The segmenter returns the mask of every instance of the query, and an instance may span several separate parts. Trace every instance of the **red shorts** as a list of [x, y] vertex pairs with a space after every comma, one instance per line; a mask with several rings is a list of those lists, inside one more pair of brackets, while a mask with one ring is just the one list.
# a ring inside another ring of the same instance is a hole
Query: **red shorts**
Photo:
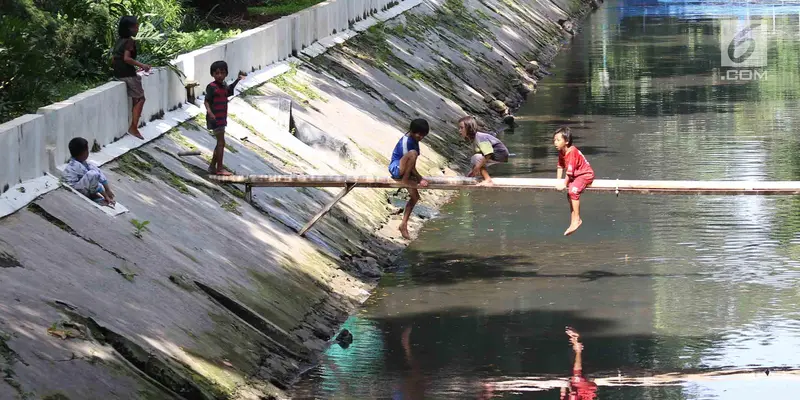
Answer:
[[570, 199], [575, 200], [579, 200], [581, 194], [585, 189], [589, 185], [593, 182], [595, 176], [586, 174], [575, 177], [568, 185], [568, 195]]

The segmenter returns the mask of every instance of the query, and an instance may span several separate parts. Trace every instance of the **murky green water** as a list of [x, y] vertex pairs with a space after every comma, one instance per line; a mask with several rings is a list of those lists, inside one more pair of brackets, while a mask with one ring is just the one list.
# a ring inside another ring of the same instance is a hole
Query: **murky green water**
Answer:
[[[297, 397], [392, 398], [558, 398], [558, 391], [522, 391], [538, 380], [567, 379], [573, 358], [563, 327], [571, 324], [583, 334], [585, 371], [589, 378], [631, 377], [640, 384], [646, 376], [670, 373], [690, 373], [682, 382], [635, 388], [607, 378], [598, 391], [600, 399], [714, 399], [793, 398], [800, 390], [800, 375], [739, 374], [716, 380], [701, 379], [698, 374], [721, 369], [799, 367], [800, 355], [800, 197], [703, 196], [664, 196], [585, 194], [582, 203], [583, 227], [570, 239], [561, 236], [569, 221], [569, 208], [562, 194], [549, 193], [473, 192], [448, 205], [409, 248], [396, 273], [388, 274], [363, 311], [346, 322], [356, 341], [346, 350], [335, 344], [327, 353], [326, 362], [297, 386]], [[556, 157], [549, 135], [559, 124], [569, 124], [577, 135], [576, 144], [588, 158], [599, 178], [719, 180], [800, 180], [800, 140], [798, 136], [798, 90], [800, 86], [800, 6], [765, 3], [623, 1], [607, 3], [590, 18], [583, 31], [555, 61], [554, 76], [541, 82], [539, 93], [518, 113], [522, 126], [502, 138], [518, 156], [494, 171], [495, 176], [554, 177]], [[720, 67], [720, 29], [725, 20], [748, 17], [766, 24], [769, 50], [766, 80], [725, 81], [726, 69]], [[400, 342], [405, 328], [410, 327], [410, 361]], [[483, 383], [494, 383], [494, 393], [483, 393]]]

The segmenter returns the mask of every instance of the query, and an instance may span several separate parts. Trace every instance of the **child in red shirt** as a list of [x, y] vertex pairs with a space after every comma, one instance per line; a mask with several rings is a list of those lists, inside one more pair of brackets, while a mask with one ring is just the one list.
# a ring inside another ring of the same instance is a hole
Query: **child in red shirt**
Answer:
[[597, 384], [586, 379], [582, 373], [582, 357], [583, 345], [579, 342], [580, 336], [577, 331], [570, 327], [566, 327], [565, 331], [569, 338], [575, 353], [575, 359], [573, 365], [573, 374], [568, 383], [568, 387], [561, 387], [560, 400], [595, 400], [597, 397]]
[[579, 228], [582, 223], [580, 216], [580, 196], [587, 186], [593, 182], [594, 178], [594, 172], [589, 163], [583, 155], [577, 148], [573, 146], [571, 132], [568, 127], [562, 127], [555, 131], [553, 138], [554, 144], [559, 151], [559, 155], [557, 169], [557, 179], [562, 179], [562, 173], [566, 171], [566, 176], [564, 180], [559, 182], [556, 187], [559, 191], [568, 188], [568, 200], [570, 204], [571, 216], [571, 220], [570, 225], [563, 235], [567, 236], [570, 235]]

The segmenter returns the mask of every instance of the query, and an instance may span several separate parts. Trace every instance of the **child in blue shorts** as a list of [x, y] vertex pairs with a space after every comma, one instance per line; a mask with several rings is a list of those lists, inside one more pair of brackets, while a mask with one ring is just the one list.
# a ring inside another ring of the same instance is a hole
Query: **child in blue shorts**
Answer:
[[[429, 125], [427, 121], [423, 119], [416, 119], [411, 122], [409, 130], [398, 142], [394, 149], [388, 169], [393, 179], [400, 180], [405, 185], [411, 186], [418, 182], [419, 187], [425, 187], [429, 184], [419, 173], [416, 168], [416, 162], [420, 152], [419, 144], [429, 132]], [[419, 191], [415, 188], [409, 187], [410, 200], [407, 202], [401, 224], [399, 228], [402, 236], [406, 239], [410, 239], [407, 226], [412, 210], [420, 198]]]

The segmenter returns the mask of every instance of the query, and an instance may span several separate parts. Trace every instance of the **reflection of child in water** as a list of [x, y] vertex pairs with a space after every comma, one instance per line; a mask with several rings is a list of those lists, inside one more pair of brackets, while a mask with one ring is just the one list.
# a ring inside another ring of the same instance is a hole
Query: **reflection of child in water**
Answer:
[[582, 374], [582, 354], [583, 346], [579, 341], [580, 336], [577, 331], [570, 327], [566, 327], [566, 333], [569, 337], [575, 354], [575, 359], [573, 367], [573, 376], [570, 378], [568, 387], [561, 387], [560, 400], [593, 400], [597, 398], [597, 385], [593, 382], [587, 380]]

